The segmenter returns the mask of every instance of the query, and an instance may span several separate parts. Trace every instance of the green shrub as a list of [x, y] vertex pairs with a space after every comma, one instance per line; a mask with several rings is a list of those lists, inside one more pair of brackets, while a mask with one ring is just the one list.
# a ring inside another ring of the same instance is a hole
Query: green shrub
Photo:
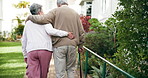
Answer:
[[14, 29], [14, 34], [18, 35], [22, 35], [23, 33], [24, 25], [22, 23], [26, 20], [22, 19], [20, 19], [17, 15], [16, 19], [17, 17], [18, 27], [17, 25]]
[[14, 28], [15, 32], [14, 30], [14, 34], [18, 35], [22, 35], [23, 33], [24, 25], [19, 25], [18, 27]]
[[[86, 34], [85, 37], [85, 41], [84, 45], [99, 55], [105, 58], [109, 57], [109, 58], [111, 57], [112, 59], [112, 55], [116, 52], [116, 47], [114, 47], [114, 38], [113, 34], [115, 33], [111, 33], [114, 31], [110, 32], [109, 33], [109, 28], [111, 29], [111, 27], [106, 27], [108, 26], [103, 25], [103, 23], [101, 23], [95, 18], [90, 19], [89, 21], [91, 25], [90, 29], [95, 31], [92, 31]], [[102, 66], [103, 62], [98, 58], [94, 56], [91, 53], [87, 56], [89, 56], [88, 65], [88, 73], [92, 75], [94, 75], [94, 77], [102, 77], [102, 74], [96, 70], [102, 71], [100, 70], [102, 70]], [[85, 61], [83, 63], [85, 66]]]
[[99, 33], [95, 32], [97, 33], [88, 33], [85, 37], [85, 46], [89, 48], [93, 51], [102, 56], [104, 56], [105, 53], [107, 55], [110, 56], [114, 54], [113, 44], [113, 41], [111, 40], [109, 40], [109, 36], [104, 33]]
[[[120, 7], [120, 10], [116, 11], [114, 15], [113, 13], [114, 19], [118, 22], [114, 23], [116, 27], [117, 31], [117, 42], [119, 45], [117, 49], [118, 52], [114, 54], [114, 55], [116, 59], [112, 59], [112, 63], [113, 62], [122, 69], [126, 71], [130, 74], [138, 78], [147, 78], [148, 76], [147, 72], [148, 72], [148, 52], [148, 25], [148, 11], [147, 6], [148, 8], [148, 4], [147, 0], [119, 0], [119, 6], [122, 6], [122, 10]], [[110, 23], [110, 25], [113, 25], [113, 23]], [[115, 70], [114, 72], [116, 72]]]
[[[108, 58], [106, 59], [110, 59], [111, 62], [128, 73], [132, 75], [137, 78], [147, 78], [148, 76], [147, 72], [148, 72], [148, 28], [148, 11], [147, 6], [148, 8], [148, 4], [147, 0], [119, 0], [119, 6], [121, 6], [120, 10], [116, 11], [114, 15], [113, 13], [113, 18], [109, 18], [105, 23], [101, 23], [96, 19], [91, 19], [91, 21], [89, 21], [91, 25], [91, 27], [89, 27], [95, 31], [95, 33], [89, 33], [86, 35], [86, 39], [85, 46], [86, 46], [98, 54], [102, 56], [105, 54], [115, 58]], [[111, 67], [110, 66], [109, 70], [113, 75], [114, 78], [125, 78], [123, 75], [113, 68]], [[111, 55], [114, 54], [113, 56]], [[92, 66], [94, 65], [89, 65]]]
[[[0, 34], [0, 41], [4, 41], [6, 39]], [[1, 32], [0, 32], [1, 33]]]
[[85, 46], [89, 48], [93, 51], [102, 56], [104, 56], [104, 54], [108, 56], [110, 56], [114, 54], [115, 52], [113, 39], [113, 35], [109, 32], [108, 31], [108, 27], [104, 26], [103, 25], [103, 24], [99, 22], [96, 18], [93, 18], [89, 20], [89, 21], [91, 25], [90, 29], [94, 30], [95, 31], [94, 33], [90, 33], [86, 34], [85, 39]]

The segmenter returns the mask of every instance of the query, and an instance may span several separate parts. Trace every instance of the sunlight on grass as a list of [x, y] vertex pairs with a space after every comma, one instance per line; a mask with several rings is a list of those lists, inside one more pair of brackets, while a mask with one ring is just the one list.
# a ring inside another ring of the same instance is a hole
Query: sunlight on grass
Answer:
[[19, 60], [13, 59], [9, 60], [6, 62], [17, 62]]
[[0, 78], [23, 78], [23, 77], [25, 73], [26, 69], [25, 70], [26, 64], [24, 63], [24, 59], [21, 51], [22, 51], [20, 42], [0, 42]]
[[14, 47], [0, 47], [0, 53], [4, 53], [15, 52], [21, 52], [22, 51], [22, 47], [20, 46], [16, 46]]
[[27, 65], [24, 63], [6, 63], [2, 65], [1, 64], [0, 69], [2, 67], [7, 68], [5, 67], [10, 68], [23, 67]]

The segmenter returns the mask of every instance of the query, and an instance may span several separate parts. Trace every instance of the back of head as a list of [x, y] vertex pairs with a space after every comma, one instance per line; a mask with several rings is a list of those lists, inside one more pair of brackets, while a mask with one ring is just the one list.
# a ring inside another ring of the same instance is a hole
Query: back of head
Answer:
[[57, 4], [59, 8], [61, 5], [68, 5], [67, 0], [57, 0]]
[[33, 3], [30, 7], [30, 11], [32, 15], [38, 15], [38, 13], [42, 11], [42, 5], [35, 3]]

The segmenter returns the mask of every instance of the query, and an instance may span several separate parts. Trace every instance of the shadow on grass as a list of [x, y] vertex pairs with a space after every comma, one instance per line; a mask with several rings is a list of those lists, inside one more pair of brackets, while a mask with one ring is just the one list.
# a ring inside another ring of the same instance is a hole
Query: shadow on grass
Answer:
[[1, 59], [0, 64], [0, 78], [23, 78], [23, 77], [25, 73], [25, 67], [26, 65], [23, 60], [23, 56], [21, 52], [12, 52], [8, 53], [0, 53], [0, 61]]
[[0, 74], [1, 72], [0, 77], [1, 78], [23, 78], [25, 73], [25, 68], [23, 67], [15, 67], [13, 68], [6, 68], [8, 69], [4, 68], [0, 69]]

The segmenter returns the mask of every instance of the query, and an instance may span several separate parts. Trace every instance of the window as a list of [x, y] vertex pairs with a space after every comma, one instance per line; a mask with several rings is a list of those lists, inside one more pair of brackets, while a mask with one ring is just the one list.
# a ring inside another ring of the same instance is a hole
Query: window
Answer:
[[87, 6], [86, 14], [87, 16], [91, 16], [92, 4], [92, 2], [86, 2], [86, 8]]

